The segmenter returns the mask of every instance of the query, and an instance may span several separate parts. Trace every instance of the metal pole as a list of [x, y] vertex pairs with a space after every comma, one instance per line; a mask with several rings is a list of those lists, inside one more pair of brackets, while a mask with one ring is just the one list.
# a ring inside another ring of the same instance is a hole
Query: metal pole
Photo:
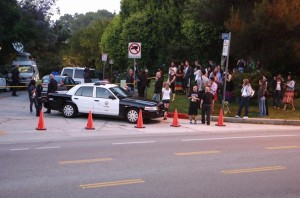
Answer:
[[134, 76], [134, 81], [133, 88], [134, 88], [133, 92], [135, 95], [135, 91], [136, 85], [135, 86], [136, 81], [136, 77], [135, 64], [135, 58], [133, 59], [134, 61], [134, 65], [133, 63], [134, 68], [133, 69], [134, 73], [133, 78]]
[[112, 64], [110, 64], [111, 68], [111, 72], [109, 73], [111, 73], [110, 76], [110, 81], [112, 84]]
[[103, 81], [105, 78], [105, 69], [106, 61], [104, 61], [103, 70]]
[[[228, 69], [229, 59], [230, 45], [231, 39], [231, 32], [229, 32], [229, 35], [228, 40], [229, 38], [228, 52], [226, 58], [226, 66], [225, 71], [226, 73]], [[224, 109], [225, 97], [226, 89], [226, 85], [227, 79], [226, 81], [226, 76], [225, 74], [224, 85], [223, 95], [222, 108], [224, 114]]]

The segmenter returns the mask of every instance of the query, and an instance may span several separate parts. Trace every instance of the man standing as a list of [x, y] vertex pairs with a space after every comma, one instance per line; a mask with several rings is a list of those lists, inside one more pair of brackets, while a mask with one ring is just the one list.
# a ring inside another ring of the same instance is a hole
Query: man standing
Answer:
[[[56, 80], [54, 79], [54, 75], [52, 74], [49, 75], [50, 81], [48, 85], [47, 97], [47, 101], [49, 99], [48, 94], [51, 93], [55, 93], [57, 90], [58, 89]], [[47, 103], [44, 104], [47, 106], [45, 106], [47, 109], [48, 110], [43, 113], [51, 113], [51, 109]]]
[[205, 124], [205, 114], [206, 116], [206, 121], [207, 125], [210, 125], [210, 119], [211, 107], [214, 95], [210, 92], [210, 88], [209, 87], [205, 87], [205, 93], [202, 95], [200, 107], [201, 109], [201, 120], [202, 124]]
[[13, 85], [12, 92], [12, 96], [16, 96], [14, 97], [19, 96], [16, 93], [17, 87], [15, 87], [19, 85], [20, 76], [19, 67], [19, 66], [20, 65], [16, 64], [14, 69], [13, 69], [11, 73], [12, 73], [12, 87]]
[[153, 100], [157, 101], [158, 102], [160, 101], [160, 97], [162, 93], [163, 81], [162, 77], [161, 76], [161, 72], [158, 71], [156, 74], [156, 81], [154, 87], [154, 93]]
[[147, 78], [144, 70], [142, 68], [140, 71], [139, 77], [140, 81], [138, 83], [138, 93], [139, 97], [145, 98], [144, 97], [144, 95], [147, 84]]
[[188, 61], [186, 61], [185, 64], [186, 65], [185, 69], [185, 73], [183, 78], [184, 82], [184, 86], [186, 95], [189, 95], [190, 91], [191, 78], [193, 73], [192, 68], [190, 66]]
[[84, 76], [84, 83], [91, 83], [92, 82], [90, 74], [90, 69], [89, 68], [85, 68], [84, 71], [83, 78]]

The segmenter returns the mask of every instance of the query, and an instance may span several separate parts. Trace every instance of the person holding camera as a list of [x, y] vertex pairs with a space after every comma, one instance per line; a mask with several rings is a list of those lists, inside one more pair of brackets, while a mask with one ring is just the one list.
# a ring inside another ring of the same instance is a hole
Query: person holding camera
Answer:
[[251, 84], [250, 84], [248, 79], [243, 79], [243, 85], [241, 91], [241, 100], [238, 111], [237, 115], [234, 117], [239, 118], [240, 118], [241, 114], [242, 108], [245, 107], [245, 113], [243, 119], [247, 119], [248, 117], [248, 110], [249, 106], [250, 98], [252, 91], [252, 89]]

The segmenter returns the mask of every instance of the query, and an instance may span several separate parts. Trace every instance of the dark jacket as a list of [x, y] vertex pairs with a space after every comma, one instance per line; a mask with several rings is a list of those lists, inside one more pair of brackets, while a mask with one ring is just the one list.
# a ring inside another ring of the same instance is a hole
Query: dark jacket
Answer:
[[91, 83], [92, 82], [90, 74], [90, 69], [89, 68], [85, 68], [84, 71], [83, 78], [84, 76], [84, 83]]
[[56, 80], [52, 78], [49, 83], [48, 86], [48, 93], [55, 93], [57, 90], [58, 89]]
[[12, 79], [13, 83], [19, 83], [19, 77], [20, 73], [18, 69], [19, 68], [14, 68], [11, 73], [12, 75]]
[[210, 92], [205, 92], [202, 96], [202, 98], [201, 98], [203, 102], [202, 101], [202, 105], [205, 105], [210, 104], [208, 105], [212, 104], [213, 97], [214, 97], [212, 93]]
[[157, 79], [154, 86], [154, 93], [157, 94], [161, 94], [162, 92], [163, 83], [163, 79], [161, 77]]
[[126, 82], [127, 86], [133, 88], [134, 86], [134, 76], [132, 75], [127, 75], [126, 80]]

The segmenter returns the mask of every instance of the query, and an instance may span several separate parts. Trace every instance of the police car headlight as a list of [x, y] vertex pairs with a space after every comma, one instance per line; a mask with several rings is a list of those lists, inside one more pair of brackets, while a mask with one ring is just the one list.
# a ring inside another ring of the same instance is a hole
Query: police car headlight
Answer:
[[144, 109], [148, 111], [154, 111], [158, 110], [157, 106], [152, 106], [154, 107], [145, 107]]

